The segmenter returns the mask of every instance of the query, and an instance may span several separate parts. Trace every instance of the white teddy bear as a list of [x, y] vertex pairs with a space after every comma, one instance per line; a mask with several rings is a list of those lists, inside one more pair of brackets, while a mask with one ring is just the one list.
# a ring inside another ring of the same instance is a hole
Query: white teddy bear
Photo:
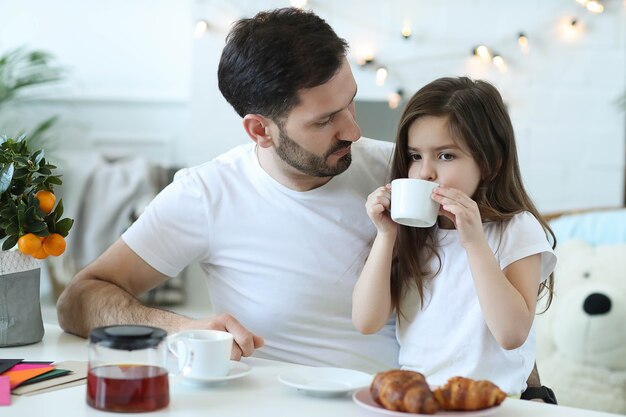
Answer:
[[558, 261], [555, 273], [555, 295], [551, 308], [545, 313], [537, 316], [538, 338], [537, 364], [543, 384], [553, 389], [560, 405], [626, 414], [626, 244], [593, 247], [583, 241], [572, 240], [557, 248]]

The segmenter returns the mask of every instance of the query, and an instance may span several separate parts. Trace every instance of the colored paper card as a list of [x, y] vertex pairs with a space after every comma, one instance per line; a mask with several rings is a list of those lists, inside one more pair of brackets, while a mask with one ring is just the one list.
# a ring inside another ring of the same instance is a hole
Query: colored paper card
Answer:
[[57, 368], [36, 377], [30, 379], [21, 383], [20, 386], [21, 387], [47, 380], [60, 377], [68, 374], [72, 371], [65, 369], [61, 369]]
[[9, 371], [19, 371], [33, 369], [37, 369], [41, 368], [50, 367], [50, 364], [38, 363], [26, 363], [22, 362], [22, 363], [17, 364], [10, 369]]
[[[86, 378], [69, 382], [67, 382], [62, 384], [40, 389], [33, 391], [29, 391], [22, 394], [17, 394], [20, 395], [27, 396], [31, 396], [40, 394], [50, 392], [82, 385], [86, 384]], [[32, 386], [39, 386], [41, 384], [36, 384]], [[30, 388], [31, 386], [23, 387], [24, 388]], [[17, 389], [23, 389], [21, 387]], [[15, 391], [12, 392], [15, 394]], [[60, 379], [64, 377], [58, 378]]]
[[11, 395], [10, 378], [7, 376], [0, 376], [0, 406], [6, 406], [11, 404]]
[[53, 365], [42, 368], [13, 371], [7, 371], [2, 375], [8, 376], [10, 379], [12, 389], [18, 386], [23, 382], [27, 380], [47, 372], [54, 369]]
[[0, 359], [0, 374], [2, 374], [3, 373], [22, 361], [22, 359]]
[[53, 364], [60, 369], [70, 370], [71, 372], [63, 376], [16, 388], [12, 392], [13, 395], [23, 395], [28, 396], [70, 387], [78, 385], [85, 384], [87, 376], [87, 361], [65, 361]]

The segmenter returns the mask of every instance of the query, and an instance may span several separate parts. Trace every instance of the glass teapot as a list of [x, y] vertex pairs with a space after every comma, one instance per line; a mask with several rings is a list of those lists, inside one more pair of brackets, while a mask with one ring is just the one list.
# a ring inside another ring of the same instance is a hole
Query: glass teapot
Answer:
[[88, 405], [99, 410], [118, 412], [142, 412], [158, 410], [168, 406], [170, 400], [169, 393], [168, 347], [165, 330], [153, 327], [134, 325], [115, 325], [96, 328], [91, 331], [89, 337], [88, 371], [86, 400]]

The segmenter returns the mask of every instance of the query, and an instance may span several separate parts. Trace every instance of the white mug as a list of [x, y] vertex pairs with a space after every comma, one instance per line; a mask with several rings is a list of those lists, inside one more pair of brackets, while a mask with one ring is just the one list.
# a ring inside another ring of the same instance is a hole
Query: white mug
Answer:
[[430, 227], [434, 225], [437, 219], [440, 204], [431, 198], [432, 191], [440, 184], [420, 179], [402, 178], [393, 180], [391, 184], [392, 188], [391, 193], [391, 218], [397, 223], [408, 226], [417, 227]]
[[228, 375], [231, 366], [230, 359], [233, 342], [233, 335], [227, 332], [216, 330], [187, 330], [172, 335], [168, 337], [168, 345], [170, 350], [180, 361], [189, 356], [188, 367], [190, 368], [185, 372], [185, 376], [198, 379], [224, 376]]

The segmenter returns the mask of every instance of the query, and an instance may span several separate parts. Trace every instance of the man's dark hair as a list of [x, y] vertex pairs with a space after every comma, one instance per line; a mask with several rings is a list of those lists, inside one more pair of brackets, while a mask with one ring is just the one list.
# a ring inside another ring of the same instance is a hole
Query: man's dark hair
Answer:
[[247, 114], [260, 114], [278, 122], [295, 106], [299, 103], [298, 91], [302, 89], [316, 87], [330, 80], [340, 67], [347, 52], [347, 42], [338, 36], [325, 21], [313, 13], [295, 8], [283, 8], [270, 11], [260, 12], [251, 18], [242, 19], [236, 22], [226, 39], [226, 44], [222, 53], [218, 69], [218, 78], [219, 88], [223, 95], [241, 117]]

